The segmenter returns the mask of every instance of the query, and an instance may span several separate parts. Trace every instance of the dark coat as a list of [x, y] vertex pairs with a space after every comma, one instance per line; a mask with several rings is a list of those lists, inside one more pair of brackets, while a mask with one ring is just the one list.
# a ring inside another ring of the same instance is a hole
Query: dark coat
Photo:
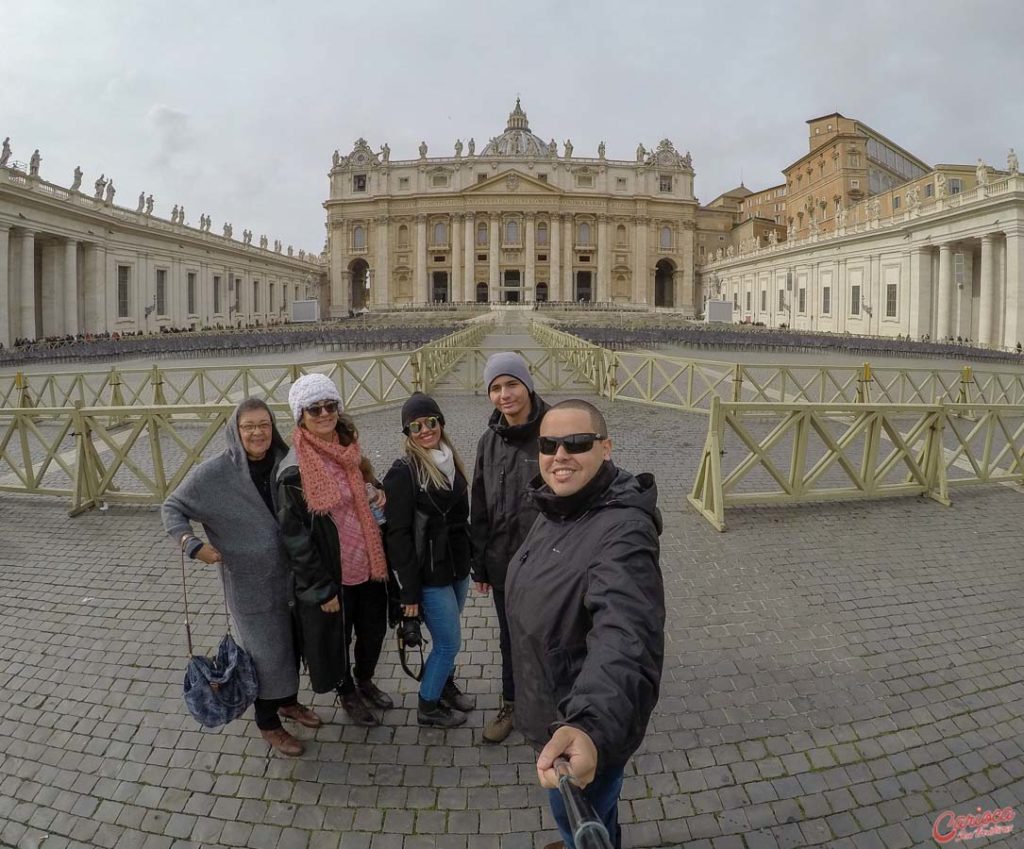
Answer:
[[537, 507], [526, 497], [529, 482], [539, 473], [537, 440], [541, 419], [550, 407], [535, 393], [531, 393], [531, 416], [525, 424], [514, 426], [508, 425], [500, 411], [496, 410], [491, 415], [487, 429], [478, 442], [472, 486], [470, 534], [473, 546], [473, 580], [493, 585], [499, 592], [504, 589], [509, 561], [526, 536], [537, 516]]
[[[396, 460], [382, 481], [386, 494], [386, 545], [389, 564], [398, 584], [401, 604], [420, 604], [422, 586], [447, 586], [465, 578], [469, 574], [471, 558], [468, 524], [469, 513], [468, 482], [457, 470], [453, 489], [440, 489], [435, 486], [421, 487], [414, 480], [414, 469], [406, 457]], [[418, 552], [415, 543], [417, 513], [421, 515], [422, 550]]]
[[295, 599], [301, 635], [301, 652], [307, 662], [312, 690], [318, 693], [331, 691], [345, 678], [348, 671], [348, 653], [346, 647], [343, 608], [337, 613], [326, 613], [319, 606], [337, 596], [341, 602], [341, 555], [337, 527], [329, 515], [310, 514], [304, 497], [296, 454], [292, 449], [278, 467], [277, 484], [278, 519], [283, 544], [294, 578]]
[[564, 519], [553, 509], [559, 501], [538, 477], [531, 485], [531, 494], [542, 513], [511, 562], [506, 587], [506, 608], [509, 624], [513, 670], [516, 682], [515, 725], [534, 746], [541, 748], [559, 725], [571, 725], [585, 731], [598, 747], [598, 771], [622, 767], [640, 745], [658, 697], [664, 652], [664, 592], [659, 563], [659, 535], [662, 528], [653, 476], [617, 470], [611, 484], [593, 496], [573, 518]]

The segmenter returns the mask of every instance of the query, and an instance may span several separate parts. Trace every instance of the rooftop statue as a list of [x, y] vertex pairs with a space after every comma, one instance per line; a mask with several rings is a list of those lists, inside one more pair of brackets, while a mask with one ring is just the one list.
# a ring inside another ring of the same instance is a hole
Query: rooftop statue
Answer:
[[81, 188], [83, 173], [80, 167], [76, 166], [74, 171], [73, 182], [70, 188], [71, 191], [76, 192]]
[[8, 136], [3, 140], [2, 147], [0, 150], [0, 166], [6, 166], [12, 154], [12, 151], [10, 143], [10, 137]]
[[34, 176], [38, 177], [41, 160], [39, 149], [36, 149], [30, 157], [29, 172], [30, 176]]

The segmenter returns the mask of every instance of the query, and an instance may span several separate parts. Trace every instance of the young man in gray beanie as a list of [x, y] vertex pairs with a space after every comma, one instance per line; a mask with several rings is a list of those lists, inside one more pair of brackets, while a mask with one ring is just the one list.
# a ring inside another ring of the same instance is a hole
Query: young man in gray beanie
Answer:
[[493, 354], [485, 365], [484, 380], [494, 411], [478, 444], [472, 486], [470, 535], [473, 545], [473, 577], [477, 590], [486, 594], [492, 590], [499, 626], [502, 675], [502, 703], [497, 716], [485, 725], [482, 739], [492, 743], [502, 742], [512, 730], [515, 693], [508, 625], [505, 608], [505, 579], [509, 561], [531, 528], [538, 514], [537, 509], [526, 496], [527, 485], [539, 473], [537, 440], [541, 419], [549, 406], [536, 394], [528, 362], [514, 351]]

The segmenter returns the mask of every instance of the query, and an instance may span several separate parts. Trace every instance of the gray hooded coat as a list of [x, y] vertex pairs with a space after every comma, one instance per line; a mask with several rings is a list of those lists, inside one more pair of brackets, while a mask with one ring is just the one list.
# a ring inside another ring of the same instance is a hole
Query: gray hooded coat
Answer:
[[[291, 574], [283, 552], [276, 516], [266, 506], [250, 477], [248, 463], [238, 432], [238, 409], [226, 425], [226, 450], [196, 467], [166, 500], [161, 511], [167, 534], [178, 544], [183, 534], [193, 534], [192, 520], [201, 523], [211, 544], [221, 553], [223, 560], [219, 567], [227, 605], [237, 628], [239, 642], [254, 658], [259, 684], [259, 699], [286, 698], [298, 692], [298, 667], [293, 639]], [[280, 459], [287, 449], [275, 426], [271, 450]]]

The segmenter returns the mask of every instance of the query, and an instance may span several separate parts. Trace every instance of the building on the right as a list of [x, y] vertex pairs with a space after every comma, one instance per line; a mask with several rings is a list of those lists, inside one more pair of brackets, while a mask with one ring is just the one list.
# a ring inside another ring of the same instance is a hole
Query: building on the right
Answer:
[[[695, 303], [703, 297], [723, 297], [733, 302], [735, 321], [810, 330], [880, 336], [967, 340], [985, 347], [1013, 349], [1024, 340], [1024, 182], [1012, 149], [1004, 171], [984, 164], [929, 166], [872, 132], [857, 143], [840, 141], [834, 162], [829, 141], [818, 146], [828, 153], [824, 174], [808, 173], [807, 162], [818, 168], [816, 150], [786, 170], [788, 239], [764, 241], [732, 237], [728, 248], [697, 256]], [[844, 136], [843, 116], [833, 115], [811, 121], [813, 143], [815, 128], [834, 141]], [[830, 179], [836, 181], [834, 194], [822, 207], [820, 189]], [[862, 198], [850, 191], [853, 180], [868, 182]], [[859, 178], [843, 172], [854, 165], [863, 170]]]

